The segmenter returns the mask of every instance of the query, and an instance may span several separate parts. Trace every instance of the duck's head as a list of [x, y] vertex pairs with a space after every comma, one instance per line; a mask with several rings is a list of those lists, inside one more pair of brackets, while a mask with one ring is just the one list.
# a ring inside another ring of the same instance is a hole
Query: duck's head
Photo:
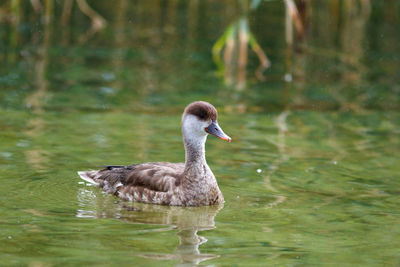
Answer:
[[218, 113], [214, 106], [207, 102], [202, 101], [198, 101], [190, 104], [185, 108], [182, 119], [182, 127], [183, 133], [185, 138], [190, 139], [202, 139], [209, 134], [211, 134], [223, 140], [230, 142], [231, 138], [223, 132], [217, 121]]

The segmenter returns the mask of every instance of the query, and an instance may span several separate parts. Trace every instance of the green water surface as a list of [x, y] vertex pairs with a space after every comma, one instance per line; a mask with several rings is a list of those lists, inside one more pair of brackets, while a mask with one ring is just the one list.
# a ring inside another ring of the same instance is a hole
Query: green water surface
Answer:
[[[90, 21], [74, 4], [67, 27], [60, 22], [64, 6], [57, 1], [43, 1], [43, 8], [51, 14], [52, 23], [45, 24], [41, 15], [34, 12], [29, 1], [21, 1], [20, 19], [17, 24], [0, 20], [1, 51], [0, 87], [0, 266], [194, 266], [400, 266], [400, 115], [399, 111], [400, 7], [395, 1], [371, 1], [371, 7], [335, 5], [336, 1], [312, 1], [306, 40], [295, 39], [293, 47], [287, 45], [285, 39], [285, 4], [280, 1], [261, 1], [248, 15], [250, 29], [270, 58], [273, 66], [264, 73], [266, 81], [259, 81], [253, 73], [259, 64], [255, 54], [249, 54], [245, 89], [226, 83], [212, 60], [211, 48], [231, 23], [242, 16], [244, 12], [235, 1], [121, 1], [111, 4], [107, 1], [87, 1], [107, 22], [106, 28], [87, 37]], [[207, 160], [217, 179], [226, 201], [222, 206], [190, 208], [172, 207], [123, 202], [81, 181], [75, 172], [106, 164], [125, 164], [154, 161], [184, 162], [184, 154], [180, 127], [181, 113], [186, 105], [195, 99], [212, 102], [219, 109], [219, 124], [233, 140], [231, 144], [210, 136], [206, 144]], [[293, 81], [283, 79], [289, 73]]]

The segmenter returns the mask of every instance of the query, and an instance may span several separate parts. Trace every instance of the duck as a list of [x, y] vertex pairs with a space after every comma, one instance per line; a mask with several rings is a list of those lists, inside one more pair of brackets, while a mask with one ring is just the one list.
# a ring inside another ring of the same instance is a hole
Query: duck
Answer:
[[112, 194], [125, 201], [140, 202], [152, 204], [175, 206], [207, 206], [220, 204], [224, 202], [224, 197], [220, 190], [216, 179], [206, 161], [205, 152], [205, 145], [208, 135], [212, 135], [226, 141], [231, 142], [231, 138], [222, 130], [218, 123], [218, 114], [216, 108], [210, 103], [203, 101], [197, 101], [189, 104], [184, 110], [181, 122], [183, 140], [185, 151], [185, 163], [156, 162], [133, 164], [127, 166], [121, 165], [105, 165], [99, 170], [79, 171], [78, 174], [82, 179], [89, 183], [97, 186], [107, 193]]

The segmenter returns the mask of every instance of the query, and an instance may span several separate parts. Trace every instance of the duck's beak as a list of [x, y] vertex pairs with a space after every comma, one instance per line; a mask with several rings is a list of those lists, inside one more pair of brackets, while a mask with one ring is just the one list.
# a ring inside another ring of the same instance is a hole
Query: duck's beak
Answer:
[[223, 131], [218, 124], [216, 120], [215, 122], [213, 122], [207, 127], [205, 129], [206, 132], [215, 136], [216, 136], [221, 139], [226, 141], [231, 142], [231, 138], [223, 132]]

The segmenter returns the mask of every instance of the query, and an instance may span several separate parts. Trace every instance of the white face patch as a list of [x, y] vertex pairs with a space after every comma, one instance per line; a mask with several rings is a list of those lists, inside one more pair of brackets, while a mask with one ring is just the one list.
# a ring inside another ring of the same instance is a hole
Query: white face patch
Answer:
[[208, 134], [205, 130], [205, 128], [209, 126], [212, 122], [205, 121], [198, 119], [196, 116], [189, 114], [184, 117], [182, 125], [182, 129], [184, 137], [184, 138], [187, 142], [191, 144], [199, 147], [204, 146]]
[[190, 135], [194, 137], [196, 136], [200, 137], [206, 135], [207, 135], [207, 133], [204, 128], [208, 127], [211, 123], [211, 121], [205, 121], [198, 119], [196, 116], [189, 114], [187, 115], [186, 115], [183, 121], [183, 125], [182, 125], [184, 133]]

